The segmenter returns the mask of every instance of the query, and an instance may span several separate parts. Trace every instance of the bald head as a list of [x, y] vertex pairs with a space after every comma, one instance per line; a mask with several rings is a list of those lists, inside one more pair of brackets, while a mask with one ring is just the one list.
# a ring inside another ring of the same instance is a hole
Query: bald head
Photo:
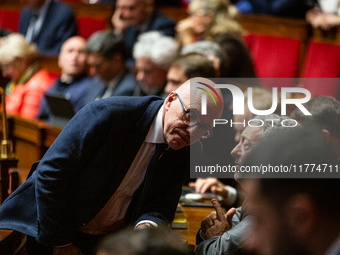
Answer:
[[65, 41], [61, 48], [61, 50], [58, 61], [59, 66], [61, 69], [63, 76], [72, 77], [76, 76], [86, 71], [86, 54], [85, 50], [86, 46], [86, 40], [79, 36], [74, 36]]
[[[196, 142], [211, 131], [214, 119], [219, 119], [223, 110], [223, 101], [222, 104], [218, 101], [217, 105], [210, 96], [207, 96], [207, 115], [201, 115], [201, 101], [202, 95], [207, 93], [198, 88], [204, 87], [209, 90], [213, 89], [219, 96], [223, 100], [221, 92], [219, 89], [215, 89], [215, 84], [210, 80], [203, 78], [195, 78], [187, 81], [176, 90], [171, 92], [166, 99], [164, 103], [163, 119], [164, 135], [166, 141], [172, 149], [180, 149]], [[199, 84], [201, 83], [206, 84], [206, 85]], [[213, 91], [214, 96], [217, 97], [214, 93]]]

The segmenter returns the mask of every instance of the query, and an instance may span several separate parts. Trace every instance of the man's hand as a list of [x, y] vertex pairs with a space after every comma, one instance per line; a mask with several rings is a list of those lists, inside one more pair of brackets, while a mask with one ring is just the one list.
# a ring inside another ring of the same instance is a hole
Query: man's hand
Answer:
[[53, 247], [53, 255], [83, 255], [82, 251], [75, 246], [76, 245], [71, 244], [63, 247]]
[[201, 226], [203, 236], [205, 239], [209, 239], [215, 236], [220, 236], [227, 231], [231, 229], [232, 223], [232, 218], [236, 210], [235, 208], [231, 208], [227, 213], [225, 217], [223, 210], [220, 205], [216, 199], [212, 199], [212, 203], [215, 209], [215, 211], [214, 211], [202, 221]]
[[190, 182], [189, 185], [191, 187], [196, 189], [194, 190], [198, 193], [202, 193], [201, 194], [206, 192], [209, 190], [214, 193], [218, 195], [220, 195], [225, 198], [228, 197], [228, 190], [225, 185], [216, 178], [197, 178], [196, 182]]
[[129, 23], [125, 21], [124, 20], [122, 17], [122, 13], [120, 9], [118, 8], [117, 7], [111, 19], [111, 22], [113, 26], [114, 30], [116, 34], [122, 34], [129, 25]]

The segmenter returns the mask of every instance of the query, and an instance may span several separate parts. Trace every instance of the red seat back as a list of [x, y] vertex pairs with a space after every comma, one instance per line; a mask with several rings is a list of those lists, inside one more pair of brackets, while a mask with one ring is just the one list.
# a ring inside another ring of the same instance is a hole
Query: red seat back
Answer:
[[[297, 39], [263, 35], [254, 35], [248, 35], [245, 40], [250, 49], [254, 62], [254, 67], [258, 77], [261, 78], [294, 78], [299, 77], [300, 56], [301, 42]], [[271, 82], [266, 82], [266, 79], [262, 79], [263, 86], [272, 87], [291, 87], [296, 85], [292, 83], [293, 79], [288, 79], [284, 82], [282, 82], [278, 85]]]
[[318, 78], [336, 78], [340, 77], [340, 46], [332, 44], [310, 41], [307, 49], [304, 66], [302, 74], [302, 78], [314, 78], [312, 79], [303, 79], [303, 86], [311, 92], [313, 96], [322, 95], [337, 97], [340, 93], [338, 79], [315, 79]]
[[102, 30], [106, 28], [106, 23], [105, 19], [98, 19], [87, 17], [79, 17], [77, 18], [78, 34], [86, 39], [88, 39], [94, 32]]
[[3, 28], [11, 30], [13, 32], [18, 32], [18, 28], [20, 16], [20, 12], [17, 10], [9, 10], [4, 9], [0, 10], [0, 26]]

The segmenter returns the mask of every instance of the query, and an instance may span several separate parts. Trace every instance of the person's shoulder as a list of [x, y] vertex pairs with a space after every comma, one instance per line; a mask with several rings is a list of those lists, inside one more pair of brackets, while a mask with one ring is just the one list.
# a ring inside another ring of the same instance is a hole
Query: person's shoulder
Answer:
[[175, 27], [176, 24], [174, 20], [171, 18], [161, 13], [160, 11], [156, 10], [155, 10], [153, 14], [152, 19], [151, 29], [160, 29], [165, 26], [166, 27], [171, 26]]
[[59, 14], [68, 15], [74, 15], [73, 13], [73, 9], [68, 5], [62, 2], [53, 1], [53, 0], [51, 1], [51, 5], [50, 7], [53, 12], [58, 12]]
[[52, 86], [55, 82], [55, 80], [47, 70], [48, 69], [42, 69], [36, 73], [28, 80], [27, 85], [31, 86], [29, 87], [33, 87], [46, 88]]
[[115, 96], [100, 100], [96, 100], [98, 101], [102, 101], [100, 102], [111, 106], [118, 107], [120, 106], [124, 108], [128, 108], [129, 106], [135, 108], [146, 108], [150, 105], [160, 105], [162, 104], [164, 100], [162, 98], [155, 96], [133, 97], [135, 96]]

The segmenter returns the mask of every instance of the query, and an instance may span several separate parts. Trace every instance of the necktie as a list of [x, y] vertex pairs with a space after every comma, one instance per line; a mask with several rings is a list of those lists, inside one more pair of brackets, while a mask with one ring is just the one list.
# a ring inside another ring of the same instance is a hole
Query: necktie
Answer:
[[[148, 166], [145, 177], [144, 184], [142, 192], [142, 196], [146, 194], [149, 187], [149, 185], [155, 170], [156, 163], [161, 157], [167, 148], [169, 147], [168, 144], [164, 143], [160, 144], [156, 144], [156, 147], [155, 152], [148, 165]], [[141, 200], [142, 202], [143, 198], [143, 196]]]
[[149, 169], [153, 168], [153, 167], [155, 164], [160, 158], [165, 151], [168, 147], [168, 144], [164, 143], [160, 143], [162, 144], [156, 144], [156, 147], [155, 152], [149, 163], [147, 170], [147, 175], [149, 171]]
[[36, 36], [37, 36], [37, 32], [38, 32], [36, 28], [36, 24], [39, 17], [37, 12], [33, 12], [32, 16], [30, 20], [29, 25], [27, 32], [26, 38], [27, 42], [33, 42]]

